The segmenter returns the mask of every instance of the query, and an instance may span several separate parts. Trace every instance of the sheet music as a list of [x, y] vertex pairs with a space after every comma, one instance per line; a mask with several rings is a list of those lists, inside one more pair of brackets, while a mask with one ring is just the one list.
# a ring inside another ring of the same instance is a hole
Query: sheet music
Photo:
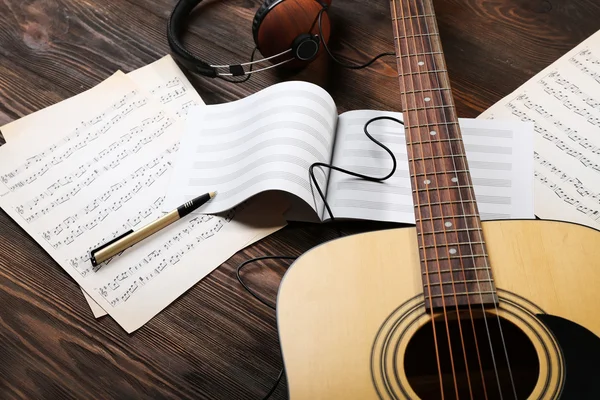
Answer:
[[[189, 200], [198, 192], [217, 190], [219, 195], [207, 205], [203, 212], [210, 213], [226, 210], [263, 191], [274, 190], [286, 191], [299, 197], [312, 207], [320, 216], [322, 204], [314, 198], [308, 175], [308, 168], [315, 161], [330, 163], [337, 117], [336, 107], [329, 94], [318, 86], [301, 82], [287, 82], [272, 86], [248, 97], [231, 103], [195, 108], [188, 122], [163, 211]], [[327, 181], [327, 174], [316, 174], [323, 187]]]
[[[152, 63], [126, 74], [140, 89], [160, 103], [178, 119], [185, 120], [189, 109], [195, 106], [204, 105], [203, 101], [169, 54]], [[13, 140], [20, 134], [31, 132], [24, 124], [29, 123], [30, 119], [25, 118], [15, 123], [10, 123], [0, 128], [7, 142]], [[96, 318], [106, 315], [106, 312], [83, 291], [93, 313]], [[64, 106], [59, 103], [33, 114], [37, 116], [60, 112]], [[30, 137], [30, 141], [36, 139]]]
[[599, 31], [521, 87], [486, 111], [478, 118], [487, 119], [509, 119], [534, 122], [536, 135], [534, 143], [535, 179], [535, 214], [541, 218], [569, 221], [600, 229], [600, 37]]
[[[478, 206], [482, 219], [533, 218], [533, 167], [532, 156], [533, 139], [531, 124], [495, 121], [491, 123], [469, 119], [459, 119]], [[369, 125], [369, 132], [393, 151], [397, 159], [397, 169], [392, 177], [381, 183], [365, 181], [336, 171], [331, 173], [327, 195], [330, 206], [335, 217], [409, 223], [414, 223], [414, 207], [404, 131], [400, 124], [387, 120], [380, 120]], [[334, 165], [368, 175], [385, 176], [391, 171], [392, 162], [388, 154], [364, 135], [364, 125], [369, 119], [379, 116], [389, 116], [402, 120], [402, 114], [398, 113], [362, 110], [347, 112], [339, 116], [338, 133], [333, 160]], [[330, 218], [324, 209], [323, 220]]]
[[[63, 102], [63, 108], [20, 120], [24, 127], [34, 131], [45, 130], [32, 141], [33, 132], [21, 134], [0, 148], [0, 206], [42, 246], [75, 280], [80, 286], [129, 333], [138, 328], [195, 283], [260, 234], [265, 234], [283, 226], [281, 221], [254, 220], [255, 204], [243, 205], [222, 216], [202, 216], [190, 215], [124, 252], [99, 268], [93, 268], [89, 260], [89, 251], [128, 230], [137, 228], [159, 217], [172, 167], [172, 158], [179, 146], [180, 123], [151, 98], [146, 96], [123, 73], [117, 73], [91, 91]], [[68, 116], [79, 116], [78, 123]]]

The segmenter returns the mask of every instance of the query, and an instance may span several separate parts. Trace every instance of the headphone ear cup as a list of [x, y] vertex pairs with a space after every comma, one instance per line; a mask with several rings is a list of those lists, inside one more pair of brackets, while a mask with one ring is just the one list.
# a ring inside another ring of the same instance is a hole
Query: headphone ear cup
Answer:
[[261, 24], [264, 18], [273, 6], [274, 7], [278, 3], [284, 0], [266, 0], [258, 9], [253, 20], [252, 27], [252, 31], [254, 42], [258, 48], [258, 31]]
[[[264, 58], [274, 57], [268, 61], [272, 64], [281, 64], [290, 69], [299, 69], [304, 67], [320, 53], [321, 42], [328, 42], [330, 34], [330, 23], [328, 14], [320, 2], [313, 0], [268, 0], [261, 7], [255, 18], [257, 23], [253, 32], [256, 46]], [[322, 13], [322, 20], [323, 34], [320, 38], [317, 20], [320, 13]], [[312, 52], [316, 48], [316, 53], [313, 57]]]

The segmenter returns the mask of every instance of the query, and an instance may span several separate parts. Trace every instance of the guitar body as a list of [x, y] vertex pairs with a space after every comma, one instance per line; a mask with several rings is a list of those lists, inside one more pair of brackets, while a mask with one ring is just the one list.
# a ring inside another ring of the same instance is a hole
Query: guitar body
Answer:
[[[511, 386], [506, 384], [501, 397], [494, 373], [485, 373], [491, 359], [497, 365], [496, 375], [505, 373], [508, 365], [517, 384], [518, 398], [600, 399], [600, 353], [600, 232], [574, 224], [548, 221], [499, 221], [482, 223], [499, 299], [497, 307], [474, 306], [469, 310], [462, 307], [448, 323], [447, 317], [426, 311], [423, 301], [423, 288], [416, 231], [410, 228], [374, 232], [341, 238], [315, 248], [298, 259], [285, 275], [280, 288], [277, 304], [277, 319], [283, 356], [291, 399], [352, 399], [441, 398], [440, 386], [448, 398], [470, 398], [466, 383], [468, 379], [472, 398], [484, 398], [473, 391], [484, 390], [487, 398], [514, 398]], [[438, 379], [432, 336], [432, 318], [436, 320], [436, 339], [440, 348], [454, 346], [452, 351], [439, 350], [446, 373]], [[476, 355], [488, 363], [486, 368], [479, 368]], [[494, 343], [497, 348], [503, 339], [507, 350], [490, 349]], [[451, 363], [456, 370], [453, 378]]]

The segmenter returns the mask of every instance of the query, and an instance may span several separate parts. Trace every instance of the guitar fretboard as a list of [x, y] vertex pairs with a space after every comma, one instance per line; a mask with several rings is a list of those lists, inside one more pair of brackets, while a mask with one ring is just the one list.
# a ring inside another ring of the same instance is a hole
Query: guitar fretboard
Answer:
[[497, 302], [496, 292], [486, 251], [480, 219], [454, 104], [435, 15], [431, 0], [391, 0], [392, 21], [394, 32], [409, 163], [412, 185], [424, 292], [427, 308], [453, 307], [457, 305], [478, 304], [489, 305]]

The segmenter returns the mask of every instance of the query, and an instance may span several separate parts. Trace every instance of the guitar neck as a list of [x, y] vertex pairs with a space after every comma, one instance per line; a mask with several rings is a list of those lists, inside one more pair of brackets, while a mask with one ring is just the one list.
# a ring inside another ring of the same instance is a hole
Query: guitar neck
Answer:
[[479, 215], [445, 62], [434, 10], [431, 0], [391, 0], [391, 8], [409, 164], [415, 209], [415, 215], [426, 308], [439, 308], [478, 304], [491, 305], [497, 302], [496, 290], [493, 282]]

